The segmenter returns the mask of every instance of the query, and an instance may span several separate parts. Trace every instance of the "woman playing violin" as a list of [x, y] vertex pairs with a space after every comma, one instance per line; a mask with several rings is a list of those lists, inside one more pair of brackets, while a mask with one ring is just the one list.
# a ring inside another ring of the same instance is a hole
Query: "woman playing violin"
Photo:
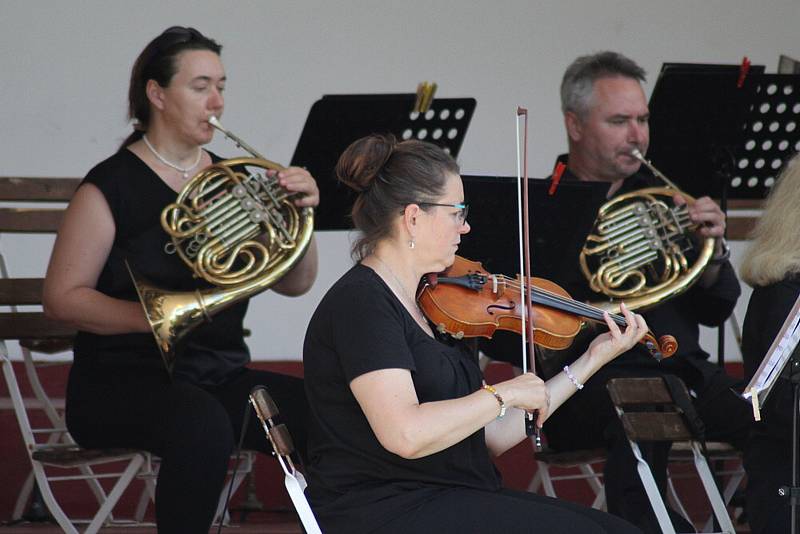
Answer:
[[344, 152], [337, 166], [338, 179], [359, 193], [351, 214], [361, 236], [352, 249], [358, 263], [330, 288], [311, 319], [304, 345], [305, 383], [311, 409], [308, 495], [324, 532], [549, 532], [638, 532], [635, 528], [613, 516], [556, 499], [504, 489], [491, 459], [525, 439], [524, 411], [538, 410], [540, 425], [600, 367], [635, 344], [648, 330], [642, 317], [622, 309], [629, 326], [621, 329], [606, 316], [609, 332], [599, 335], [569, 370], [545, 382], [530, 372], [490, 387], [483, 382], [476, 355], [461, 342], [438, 337], [418, 307], [415, 296], [422, 275], [443, 270], [452, 264], [462, 236], [470, 231], [459, 168], [451, 157], [434, 145], [413, 140], [396, 143], [393, 137], [371, 136], [356, 141]]

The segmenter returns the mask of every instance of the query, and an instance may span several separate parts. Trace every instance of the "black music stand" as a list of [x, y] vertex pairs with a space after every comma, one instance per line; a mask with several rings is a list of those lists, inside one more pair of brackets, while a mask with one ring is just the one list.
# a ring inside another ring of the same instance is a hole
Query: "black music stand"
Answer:
[[[774, 183], [777, 175], [783, 165], [800, 147], [800, 75], [764, 74], [764, 66], [751, 66], [744, 78], [739, 65], [720, 65], [664, 63], [650, 99], [650, 118], [651, 140], [648, 155], [656, 166], [683, 190], [694, 197], [707, 196], [718, 198], [723, 212], [727, 213], [728, 195], [738, 198], [764, 198]], [[721, 326], [718, 332], [718, 365], [724, 366], [724, 330]]]
[[800, 149], [800, 74], [765, 74], [763, 66], [752, 66], [739, 88], [740, 67], [736, 65], [710, 65], [666, 63], [662, 68], [650, 99], [650, 118], [651, 140], [648, 156], [657, 167], [685, 191], [694, 197], [708, 195], [720, 199], [724, 210], [727, 198], [764, 198], [771, 188], [784, 162]]
[[800, 74], [764, 74], [756, 77], [757, 83], [746, 124], [741, 132], [743, 138], [736, 151], [736, 168], [728, 189], [731, 195], [737, 198], [764, 198], [771, 189], [779, 173], [787, 161], [800, 150]]
[[374, 133], [392, 133], [400, 140], [418, 139], [430, 142], [442, 147], [455, 158], [459, 152], [476, 106], [475, 98], [436, 98], [425, 113], [413, 112], [416, 94], [401, 94], [325, 95], [312, 106], [291, 161], [292, 165], [306, 167], [316, 179], [320, 190], [320, 204], [316, 211], [316, 230], [345, 230], [353, 228], [349, 216], [355, 196], [346, 186], [339, 184], [335, 176], [335, 166], [341, 153], [355, 140]]
[[[551, 180], [531, 179], [529, 183], [529, 226], [531, 234], [531, 271], [533, 276], [545, 278], [564, 286], [571, 286], [573, 282], [569, 273], [573, 272], [582, 280], [578, 266], [578, 257], [587, 236], [591, 230], [600, 207], [606, 200], [607, 185], [590, 182], [562, 182], [553, 195], [548, 194]], [[462, 237], [459, 255], [481, 262], [488, 271], [512, 276], [519, 272], [518, 194], [516, 177], [462, 175], [465, 197], [470, 206], [469, 223], [475, 229]]]
[[[549, 195], [550, 180], [531, 179], [529, 183], [529, 219], [532, 275], [554, 281], [578, 298], [574, 289], [585, 286], [579, 267], [578, 258], [586, 237], [591, 230], [599, 207], [606, 201], [607, 184], [588, 182], [562, 182], [553, 196]], [[516, 177], [482, 176], [463, 175], [466, 202], [470, 204], [469, 221], [474, 230], [463, 236], [458, 254], [469, 259], [481, 262], [488, 271], [513, 277], [519, 272], [518, 190]], [[493, 359], [521, 366], [521, 352], [519, 335], [498, 330], [491, 340], [481, 340], [481, 349]], [[544, 378], [549, 378], [558, 370], [540, 359], [538, 368]]]

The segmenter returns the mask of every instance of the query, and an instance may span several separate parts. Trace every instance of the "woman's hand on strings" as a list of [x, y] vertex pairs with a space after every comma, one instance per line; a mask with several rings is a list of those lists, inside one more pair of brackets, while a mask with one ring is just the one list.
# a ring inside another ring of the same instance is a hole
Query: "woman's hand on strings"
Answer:
[[603, 365], [631, 348], [649, 331], [643, 316], [630, 312], [624, 304], [620, 304], [620, 310], [626, 321], [627, 325], [621, 329], [610, 317], [608, 313], [604, 312], [604, 318], [609, 330], [595, 338], [590, 345], [587, 352], [589, 358], [598, 361]]

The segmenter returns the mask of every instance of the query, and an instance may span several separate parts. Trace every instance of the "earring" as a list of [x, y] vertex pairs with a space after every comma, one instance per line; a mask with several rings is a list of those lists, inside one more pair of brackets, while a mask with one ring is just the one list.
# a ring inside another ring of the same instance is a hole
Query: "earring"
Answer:
[[414, 249], [415, 247], [415, 243], [414, 239], [411, 239], [409, 242], [409, 247], [410, 249]]

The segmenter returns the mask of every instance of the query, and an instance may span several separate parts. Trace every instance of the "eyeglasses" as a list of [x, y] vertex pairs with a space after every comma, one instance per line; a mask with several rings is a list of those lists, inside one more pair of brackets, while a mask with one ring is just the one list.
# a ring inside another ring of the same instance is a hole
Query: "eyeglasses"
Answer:
[[459, 210], [456, 214], [457, 220], [462, 226], [466, 221], [469, 209], [469, 205], [466, 203], [461, 203], [449, 204], [426, 202], [417, 202], [415, 203], [421, 206], [435, 206], [450, 207], [455, 208]]

